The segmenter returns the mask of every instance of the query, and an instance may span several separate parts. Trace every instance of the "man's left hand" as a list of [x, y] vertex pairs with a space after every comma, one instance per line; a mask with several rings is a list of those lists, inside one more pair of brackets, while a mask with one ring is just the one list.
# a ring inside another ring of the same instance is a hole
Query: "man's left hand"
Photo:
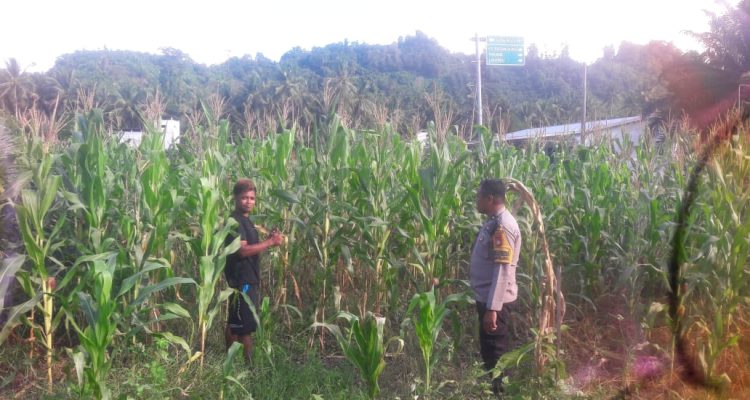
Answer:
[[489, 334], [494, 333], [497, 329], [497, 312], [493, 310], [486, 310], [484, 314], [483, 321], [483, 328], [485, 332]]

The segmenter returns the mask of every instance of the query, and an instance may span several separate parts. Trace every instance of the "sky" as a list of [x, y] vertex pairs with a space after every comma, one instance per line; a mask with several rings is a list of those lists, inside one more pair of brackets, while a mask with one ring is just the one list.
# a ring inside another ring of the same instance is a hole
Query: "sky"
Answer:
[[445, 2], [432, 0], [315, 0], [301, 1], [279, 0], [214, 0], [210, 1], [136, 0], [122, 1], [100, 0], [6, 0], [0, 8], [5, 16], [0, 24], [0, 63], [14, 57], [26, 71], [44, 71], [52, 67], [58, 56], [78, 50], [132, 50], [159, 54], [162, 48], [171, 47], [185, 52], [195, 61], [208, 65], [223, 63], [227, 58], [261, 54], [275, 61], [295, 46], [306, 50], [344, 41], [372, 44], [390, 44], [419, 30], [452, 52], [475, 53], [473, 36], [523, 36], [527, 46], [534, 42], [543, 54], [558, 52], [567, 44], [571, 58], [590, 63], [600, 57], [605, 46], [612, 45], [617, 48], [622, 41], [644, 44], [652, 40], [668, 41], [685, 50], [700, 50], [699, 44], [683, 32], [708, 32], [707, 11], [722, 14], [728, 6], [735, 7], [739, 0], [466, 0]]

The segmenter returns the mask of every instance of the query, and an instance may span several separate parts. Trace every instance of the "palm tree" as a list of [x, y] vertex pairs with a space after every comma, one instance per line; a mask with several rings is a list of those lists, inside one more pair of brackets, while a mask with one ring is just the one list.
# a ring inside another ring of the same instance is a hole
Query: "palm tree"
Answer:
[[142, 121], [140, 107], [145, 101], [145, 91], [141, 88], [131, 85], [126, 85], [119, 87], [116, 93], [112, 95], [111, 104], [109, 108], [110, 120], [116, 128], [124, 130], [138, 130], [142, 129]]
[[28, 106], [28, 101], [33, 91], [33, 83], [25, 70], [22, 70], [18, 62], [15, 58], [10, 58], [6, 63], [6, 68], [0, 71], [0, 105], [7, 110], [13, 110], [15, 116], [17, 120], [21, 114], [21, 110]]
[[290, 72], [284, 72], [284, 78], [280, 84], [280, 85], [276, 87], [276, 92], [277, 98], [284, 99], [295, 99], [300, 97], [300, 92], [304, 86], [304, 82], [297, 74]]
[[49, 116], [53, 114], [58, 106], [59, 105], [64, 103], [64, 91], [61, 85], [54, 77], [44, 74], [32, 74], [32, 80], [34, 84], [34, 92], [32, 95], [34, 99], [33, 106], [38, 108]]
[[341, 115], [346, 115], [351, 109], [352, 101], [357, 94], [357, 87], [354, 81], [354, 77], [349, 74], [349, 68], [345, 66], [341, 66], [338, 71], [337, 75], [333, 77], [327, 78], [325, 82], [326, 86], [330, 87], [334, 94], [333, 105], [337, 113]]
[[289, 72], [283, 73], [283, 80], [275, 89], [274, 103], [276, 111], [278, 112], [282, 124], [292, 123], [296, 122], [296, 117], [301, 114], [303, 106], [303, 95], [305, 92], [305, 82], [299, 75]]
[[60, 104], [64, 105], [64, 110], [69, 111], [80, 111], [75, 109], [78, 98], [80, 83], [76, 76], [75, 69], [54, 69], [47, 75], [56, 82], [61, 92]]

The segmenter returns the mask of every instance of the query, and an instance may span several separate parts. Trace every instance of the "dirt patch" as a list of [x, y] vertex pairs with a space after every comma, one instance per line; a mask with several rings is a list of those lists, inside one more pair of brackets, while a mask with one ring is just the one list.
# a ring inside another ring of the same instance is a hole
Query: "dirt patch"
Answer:
[[[669, 326], [661, 326], [647, 331], [642, 328], [638, 319], [626, 312], [624, 299], [615, 295], [609, 295], [596, 300], [597, 309], [574, 321], [567, 321], [569, 329], [562, 337], [569, 377], [566, 383], [578, 393], [593, 393], [609, 387], [616, 398], [659, 399], [722, 399], [726, 398], [739, 399], [750, 398], [750, 324], [744, 316], [749, 315], [750, 309], [735, 314], [735, 321], [740, 321], [732, 331], [739, 333], [740, 339], [737, 346], [725, 349], [718, 358], [715, 375], [727, 374], [731, 382], [721, 391], [707, 389], [685, 381], [682, 366], [673, 362], [672, 335]], [[688, 353], [697, 361], [695, 335], [689, 336]]]

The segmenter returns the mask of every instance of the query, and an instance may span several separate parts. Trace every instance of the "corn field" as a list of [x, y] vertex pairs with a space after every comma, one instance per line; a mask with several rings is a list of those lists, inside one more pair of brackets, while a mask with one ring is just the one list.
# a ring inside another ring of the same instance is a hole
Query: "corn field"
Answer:
[[[442, 398], [471, 397], [450, 384], [472, 385], [471, 371], [450, 367], [475, 360], [476, 319], [467, 290], [469, 254], [482, 219], [473, 202], [481, 178], [511, 178], [524, 183], [539, 204], [548, 243], [543, 243], [531, 207], [512, 191], [508, 201], [524, 236], [518, 272], [520, 310], [513, 328], [522, 344], [538, 341], [558, 381], [572, 382], [584, 322], [594, 314], [610, 315], [621, 335], [602, 345], [602, 352], [621, 362], [621, 377], [628, 375], [643, 353], [674, 367], [673, 340], [659, 335], [673, 325], [667, 313], [669, 273], [667, 267], [676, 216], [690, 172], [695, 165], [694, 136], [685, 131], [658, 145], [647, 137], [640, 143], [603, 143], [585, 148], [558, 143], [550, 153], [539, 143], [520, 148], [495, 143], [487, 130], [472, 148], [456, 136], [431, 136], [427, 144], [405, 139], [387, 126], [375, 131], [354, 131], [334, 119], [311, 148], [296, 141], [293, 129], [259, 139], [230, 132], [227, 121], [209, 119], [166, 151], [162, 132], [150, 126], [138, 148], [123, 144], [105, 127], [97, 110], [77, 117], [71, 138], [52, 143], [28, 129], [13, 142], [16, 176], [21, 188], [17, 196], [0, 195], [0, 205], [14, 208], [19, 231], [19, 250], [4, 260], [1, 278], [16, 276], [15, 304], [0, 307], [6, 322], [0, 331], [4, 358], [18, 347], [45, 384], [29, 392], [74, 397], [139, 397], [137, 390], [117, 385], [112, 370], [134, 364], [133, 349], [159, 347], [146, 357], [149, 363], [168, 358], [176, 365], [167, 381], [182, 382], [179, 392], [160, 394], [164, 397], [205, 396], [192, 386], [191, 378], [216, 368], [222, 397], [266, 398], [242, 385], [248, 374], [231, 375], [236, 346], [230, 349], [231, 358], [212, 363], [211, 350], [226, 358], [222, 341], [226, 301], [231, 291], [221, 277], [225, 259], [236, 247], [224, 247], [232, 207], [231, 187], [238, 178], [251, 177], [257, 185], [258, 205], [251, 216], [262, 232], [278, 228], [288, 241], [262, 258], [263, 306], [256, 310], [262, 323], [256, 335], [255, 361], [275, 371], [288, 342], [323, 360], [359, 353], [362, 389], [351, 380], [343, 398], [408, 396], [411, 392]], [[750, 155], [746, 133], [719, 147], [702, 176], [682, 245], [681, 318], [700, 372], [729, 388], [733, 380], [723, 360], [738, 349], [750, 299]], [[559, 275], [566, 311], [562, 335], [537, 330], [545, 291], [545, 244]], [[378, 376], [392, 368], [405, 373], [398, 382], [378, 387]]]

